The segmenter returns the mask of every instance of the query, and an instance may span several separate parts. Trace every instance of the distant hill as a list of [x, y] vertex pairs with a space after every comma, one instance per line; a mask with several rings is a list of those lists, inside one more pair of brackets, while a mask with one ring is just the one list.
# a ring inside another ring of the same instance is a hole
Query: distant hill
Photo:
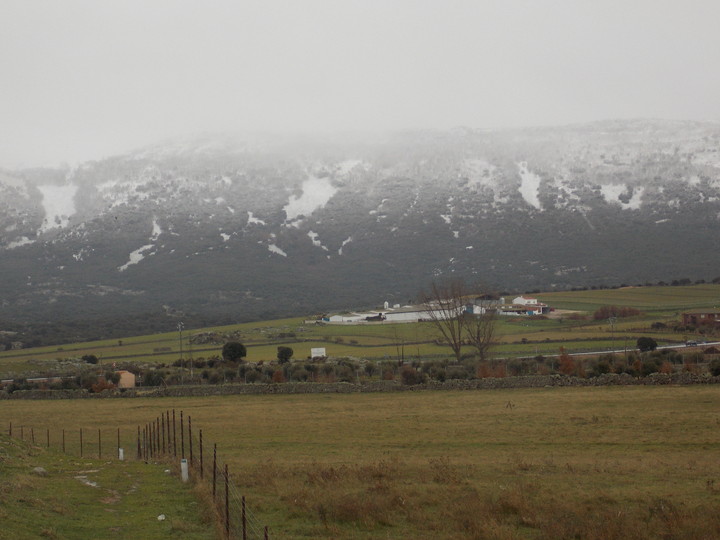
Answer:
[[638, 120], [504, 131], [461, 129], [446, 132], [414, 131], [374, 137], [348, 135], [332, 137], [209, 136], [163, 144], [68, 170], [0, 171], [0, 320], [16, 323], [95, 321], [109, 329], [113, 320], [124, 319], [126, 324], [169, 326], [179, 319], [231, 322], [375, 304], [386, 300], [406, 303], [433, 280], [453, 275], [481, 281], [496, 290], [566, 289], [577, 286], [654, 282], [663, 279], [713, 279], [720, 262], [720, 124]]

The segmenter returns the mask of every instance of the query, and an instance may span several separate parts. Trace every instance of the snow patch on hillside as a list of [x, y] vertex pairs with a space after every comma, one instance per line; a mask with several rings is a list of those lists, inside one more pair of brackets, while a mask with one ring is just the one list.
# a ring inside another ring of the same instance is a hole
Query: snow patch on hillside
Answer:
[[322, 244], [322, 243], [318, 238], [318, 234], [311, 230], [307, 233], [307, 235], [311, 240], [314, 246], [319, 247], [328, 252], [328, 248]]
[[529, 171], [526, 162], [522, 162], [518, 164], [518, 168], [521, 179], [521, 184], [519, 188], [520, 193], [524, 200], [530, 205], [539, 210], [543, 209], [542, 208], [538, 195], [540, 186], [541, 178], [536, 174]]
[[55, 228], [67, 226], [70, 217], [76, 213], [74, 198], [79, 187], [75, 184], [61, 185], [50, 185], [36, 186], [41, 193], [42, 197], [41, 203], [45, 211], [45, 217], [39, 232], [42, 233]]
[[268, 245], [268, 250], [272, 253], [274, 253], [280, 255], [287, 258], [287, 254], [280, 248], [277, 245], [273, 244], [269, 244], [271, 245]]
[[248, 224], [251, 224], [266, 225], [266, 222], [262, 220], [255, 217], [254, 216], [252, 212], [249, 211], [247, 212], [248, 216]]
[[338, 254], [341, 255], [342, 255], [344, 246], [353, 241], [353, 237], [351, 236], [350, 236], [342, 242], [341, 246], [338, 250]]
[[8, 249], [12, 249], [26, 245], [35, 243], [35, 241], [34, 240], [30, 240], [27, 236], [24, 236], [19, 239], [15, 241], [9, 243], [6, 247]]
[[620, 197], [627, 192], [628, 188], [625, 184], [605, 184], [600, 186], [601, 192], [606, 202], [619, 205], [624, 209], [631, 209], [635, 210], [641, 207], [642, 200], [641, 200], [644, 193], [644, 187], [634, 188], [632, 196], [626, 203]]
[[157, 221], [157, 217], [153, 219], [152, 228], [152, 232], [150, 238], [151, 241], [155, 242], [162, 233], [163, 232]]
[[[119, 271], [122, 272], [126, 270], [129, 266], [137, 264], [142, 261], [145, 257], [145, 253], [154, 247], [153, 243], [142, 247], [130, 253], [128, 262], [118, 268]], [[152, 253], [148, 255], [155, 254]]]
[[338, 189], [333, 186], [328, 178], [322, 178], [311, 177], [304, 181], [301, 188], [302, 193], [299, 197], [291, 196], [288, 203], [283, 209], [286, 214], [286, 222], [291, 222], [295, 220], [300, 216], [308, 216], [317, 210], [324, 207], [330, 199], [334, 196]]

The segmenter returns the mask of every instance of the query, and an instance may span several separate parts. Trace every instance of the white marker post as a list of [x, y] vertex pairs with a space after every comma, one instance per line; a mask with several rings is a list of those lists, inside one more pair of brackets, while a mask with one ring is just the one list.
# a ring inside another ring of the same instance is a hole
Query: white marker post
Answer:
[[182, 459], [181, 462], [181, 477], [183, 482], [187, 482], [189, 478], [188, 469], [188, 463], [187, 459]]

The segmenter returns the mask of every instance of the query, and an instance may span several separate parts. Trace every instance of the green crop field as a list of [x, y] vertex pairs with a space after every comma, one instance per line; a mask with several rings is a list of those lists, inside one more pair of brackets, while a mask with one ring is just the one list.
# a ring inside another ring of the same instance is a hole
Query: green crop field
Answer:
[[[33, 426], [38, 434], [53, 429], [52, 445], [57, 446], [57, 430], [121, 430], [123, 443], [132, 448], [137, 427], [172, 409], [191, 415], [195, 433], [202, 428], [206, 447], [215, 444], [258, 519], [269, 526], [271, 538], [382, 538], [457, 539], [461, 538], [598, 539], [656, 538], [692, 539], [720, 537], [720, 460], [720, 386], [566, 388], [363, 394], [236, 396], [193, 398], [60, 400], [48, 401], [4, 400], [3, 419], [18, 428]], [[7, 499], [8, 489], [0, 492]]]

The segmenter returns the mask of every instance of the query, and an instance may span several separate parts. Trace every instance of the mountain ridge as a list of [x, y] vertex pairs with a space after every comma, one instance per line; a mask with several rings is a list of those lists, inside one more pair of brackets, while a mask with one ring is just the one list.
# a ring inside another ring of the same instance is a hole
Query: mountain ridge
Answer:
[[376, 304], [385, 300], [407, 302], [432, 281], [458, 275], [494, 290], [562, 289], [583, 286], [652, 282], [668, 278], [713, 279], [713, 268], [720, 260], [717, 231], [720, 212], [720, 124], [638, 119], [566, 126], [492, 131], [467, 129], [414, 131], [382, 135], [295, 137], [210, 136], [161, 145], [67, 169], [36, 169], [0, 172], [0, 319], [30, 322], [157, 312], [238, 321]]

